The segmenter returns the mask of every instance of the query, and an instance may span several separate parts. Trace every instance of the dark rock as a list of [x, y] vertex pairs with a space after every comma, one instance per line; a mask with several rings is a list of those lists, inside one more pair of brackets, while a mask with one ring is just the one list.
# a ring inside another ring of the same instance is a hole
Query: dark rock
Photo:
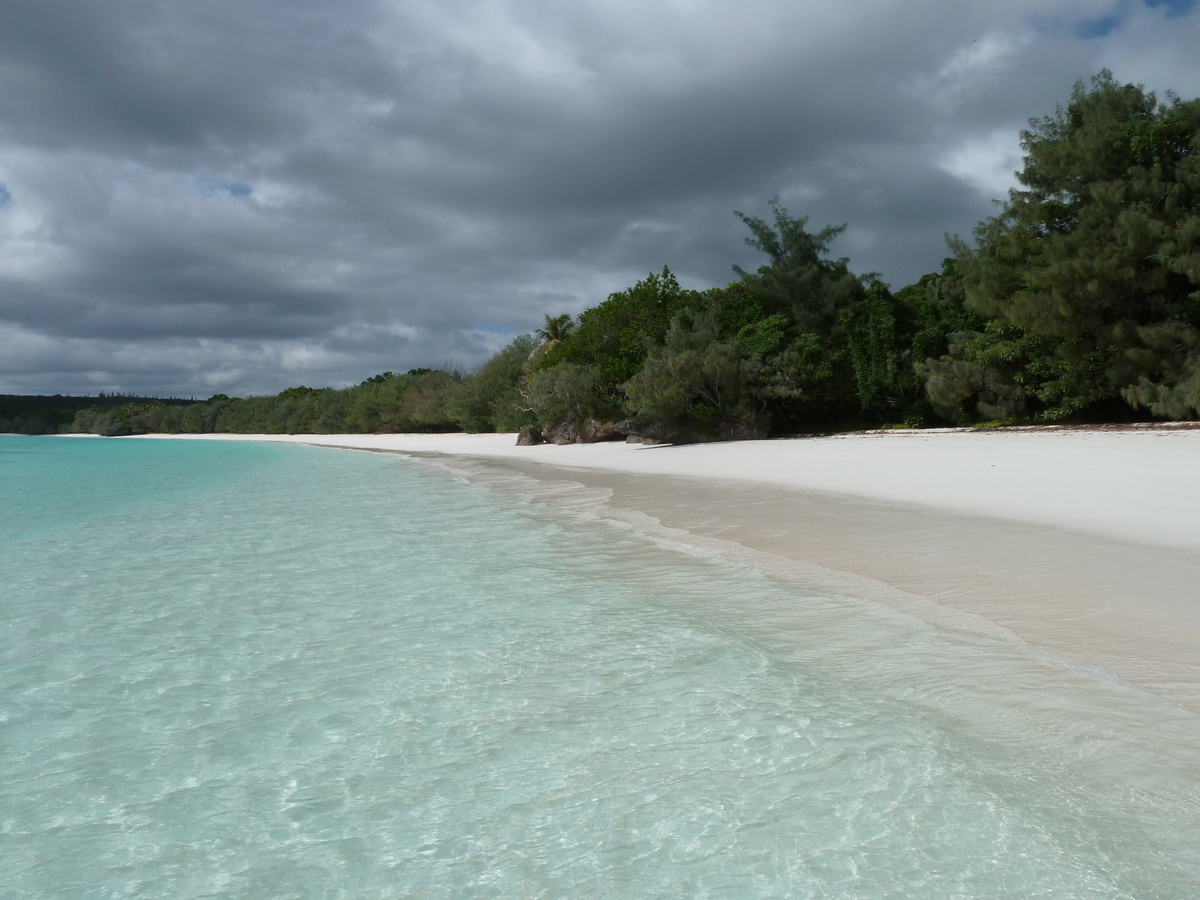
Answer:
[[661, 423], [640, 421], [631, 418], [615, 423], [613, 430], [625, 434], [627, 443], [658, 444], [672, 442], [673, 434]]
[[733, 420], [720, 423], [719, 430], [719, 440], [724, 441], [752, 440], [758, 439], [762, 436], [758, 429], [751, 425], [739, 420]]
[[519, 433], [516, 444], [518, 446], [531, 446], [543, 443], [545, 440], [541, 431], [537, 426], [524, 426]]
[[614, 422], [603, 422], [589, 418], [584, 423], [577, 436], [577, 442], [582, 443], [592, 443], [623, 439], [624, 434], [618, 432]]
[[583, 444], [624, 439], [624, 433], [619, 431], [616, 424], [611, 422], [604, 422], [594, 419], [587, 419], [581, 425], [571, 421], [559, 423], [545, 429], [540, 435], [544, 441], [560, 445], [579, 443]]
[[564, 422], [547, 428], [543, 433], [543, 439], [547, 442], [559, 445], [572, 444], [577, 443], [578, 429], [574, 422]]
[[634, 443], [639, 442], [632, 439], [636, 428], [635, 420], [631, 418], [627, 418], [616, 422], [614, 427], [617, 433], [625, 436], [627, 442]]
[[748, 440], [762, 438], [764, 430], [755, 424], [737, 420], [729, 420], [718, 423], [702, 422], [690, 425], [679, 423], [669, 425], [659, 422], [627, 419], [616, 423], [614, 427], [617, 432], [626, 434], [628, 443], [657, 444], [671, 443], [676, 445], [720, 441]]

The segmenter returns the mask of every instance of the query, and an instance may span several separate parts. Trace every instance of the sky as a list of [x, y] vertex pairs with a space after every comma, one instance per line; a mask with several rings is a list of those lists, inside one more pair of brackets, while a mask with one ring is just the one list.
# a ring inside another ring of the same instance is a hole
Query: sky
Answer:
[[426, 367], [470, 369], [550, 314], [577, 313], [667, 265], [687, 288], [719, 286], [763, 262], [734, 211], [768, 219], [773, 197], [813, 229], [847, 223], [830, 252], [899, 289], [942, 264], [946, 233], [968, 236], [1015, 184], [1021, 128], [1067, 102], [1073, 85], [1108, 67], [1117, 79], [1189, 98], [1200, 95], [1200, 7], [1191, 0], [842, 0], [654, 0], [205, 0], [0, 0], [0, 392], [192, 396], [265, 394], [296, 385], [342, 387], [382, 371]]

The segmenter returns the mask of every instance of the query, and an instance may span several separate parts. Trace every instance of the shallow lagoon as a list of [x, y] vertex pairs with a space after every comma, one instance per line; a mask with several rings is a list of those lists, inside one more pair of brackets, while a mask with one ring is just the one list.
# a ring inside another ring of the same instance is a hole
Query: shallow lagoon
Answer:
[[0, 628], [0, 843], [0, 895], [63, 897], [990, 897], [1194, 898], [1200, 875], [1200, 721], [1166, 699], [1014, 642], [937, 628], [910, 614], [829, 588], [776, 584], [753, 569], [658, 543], [633, 531], [480, 487], [399, 457], [261, 444], [0, 437]]

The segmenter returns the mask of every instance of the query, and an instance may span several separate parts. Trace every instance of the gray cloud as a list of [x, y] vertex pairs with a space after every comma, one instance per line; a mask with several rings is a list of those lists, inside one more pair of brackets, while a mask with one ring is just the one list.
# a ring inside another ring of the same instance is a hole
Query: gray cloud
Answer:
[[691, 287], [727, 283], [731, 264], [758, 265], [733, 211], [762, 216], [774, 195], [813, 225], [849, 222], [833, 251], [899, 287], [936, 268], [945, 254], [944, 232], [967, 234], [1005, 192], [1020, 161], [1017, 134], [1031, 116], [1050, 114], [1075, 82], [1108, 65], [1120, 79], [1200, 94], [1200, 16], [1189, 3], [1130, 0], [1015, 0], [1011, 3], [873, 0], [826, 4], [757, 0], [748, 4], [595, 2], [362, 0], [334, 5], [313, 0], [179, 4], [163, 0], [55, 1], [5, 6], [0, 58], [0, 390], [42, 392], [112, 389], [182, 394], [273, 392], [293, 383], [344, 385], [386, 368], [477, 363], [548, 312], [577, 311], [667, 264]]

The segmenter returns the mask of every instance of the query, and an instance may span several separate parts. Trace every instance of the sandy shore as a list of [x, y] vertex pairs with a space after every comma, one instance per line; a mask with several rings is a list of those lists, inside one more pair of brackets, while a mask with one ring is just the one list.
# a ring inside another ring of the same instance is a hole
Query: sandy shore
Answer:
[[549, 487], [546, 497], [586, 496], [600, 513], [710, 547], [788, 579], [844, 572], [846, 590], [874, 590], [882, 600], [906, 607], [945, 627], [984, 630], [1029, 642], [1052, 665], [1094, 665], [1200, 711], [1200, 429], [897, 432], [678, 447], [622, 444], [516, 447], [512, 435], [391, 435], [203, 436], [237, 440], [272, 440], [433, 456], [476, 478], [510, 486], [515, 473]]

